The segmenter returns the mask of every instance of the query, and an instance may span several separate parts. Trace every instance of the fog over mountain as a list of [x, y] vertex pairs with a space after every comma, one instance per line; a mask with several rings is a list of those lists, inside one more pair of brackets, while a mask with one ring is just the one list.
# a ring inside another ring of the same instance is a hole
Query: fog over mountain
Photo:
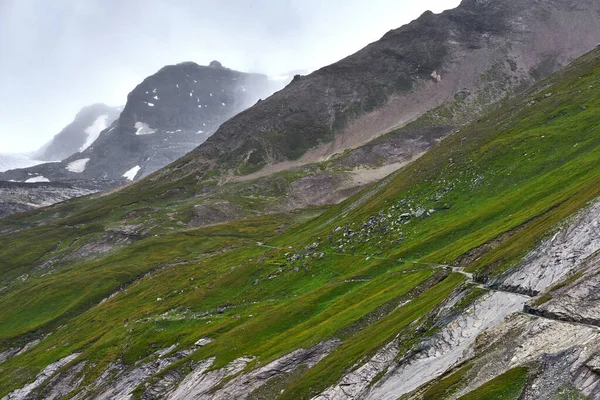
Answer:
[[104, 0], [79, 1], [75, 0], [5, 0], [0, 3], [0, 103], [0, 152], [23, 152], [37, 149], [73, 120], [73, 116], [84, 106], [100, 102], [115, 106], [125, 104], [127, 94], [141, 81], [165, 65], [186, 61], [192, 61], [205, 65], [215, 58], [234, 70], [263, 73], [274, 77], [295, 70], [310, 70], [331, 63], [352, 53], [381, 37], [384, 33], [417, 17], [427, 9], [437, 12], [456, 6], [460, 0], [434, 0], [424, 4], [403, 0], [392, 0], [328, 2], [291, 0], [274, 2], [269, 0], [246, 1], [238, 0], [217, 4], [209, 1], [175, 0], [130, 1]]

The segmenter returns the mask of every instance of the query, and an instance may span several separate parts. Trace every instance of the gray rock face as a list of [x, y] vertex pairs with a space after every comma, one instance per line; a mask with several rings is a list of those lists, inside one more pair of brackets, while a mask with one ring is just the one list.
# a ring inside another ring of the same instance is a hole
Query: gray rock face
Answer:
[[219, 200], [210, 205], [195, 205], [192, 210], [193, 215], [189, 225], [196, 226], [204, 226], [238, 218], [243, 215], [242, 210], [226, 200]]
[[211, 358], [201, 363], [195, 368], [193, 372], [186, 377], [172, 394], [167, 397], [170, 400], [183, 400], [191, 398], [198, 399], [213, 399], [211, 391], [214, 388], [225, 378], [241, 372], [252, 359], [250, 358], [242, 357], [231, 362], [221, 369], [205, 372], [215, 360]]
[[536, 294], [557, 282], [574, 270], [591, 255], [600, 249], [600, 201], [581, 211], [581, 212], [569, 222], [551, 238], [543, 242], [540, 246], [525, 257], [520, 266], [509, 272], [506, 276], [490, 283], [494, 286], [509, 290], [525, 293]]
[[313, 400], [334, 400], [355, 399], [364, 397], [364, 393], [369, 386], [372, 380], [379, 374], [386, 371], [388, 367], [392, 364], [399, 353], [398, 345], [396, 339], [378, 351], [374, 357], [354, 371], [348, 374], [336, 385], [328, 389], [319, 395], [313, 398]]
[[563, 286], [549, 292], [551, 299], [538, 306], [534, 304], [528, 306], [528, 311], [537, 315], [559, 320], [591, 325], [600, 327], [600, 254], [596, 253], [579, 265], [574, 273], [565, 277]]
[[55, 362], [49, 365], [41, 372], [37, 375], [35, 381], [26, 385], [22, 388], [14, 391], [5, 396], [2, 400], [25, 400], [36, 389], [45, 382], [63, 367], [79, 356], [79, 353], [74, 353]]
[[[469, 359], [477, 361], [480, 353], [482, 366], [479, 373], [469, 377], [469, 385], [454, 396], [458, 397], [511, 368], [535, 361], [543, 365], [533, 382], [528, 384], [522, 398], [527, 399], [549, 398], [564, 386], [575, 387], [584, 394], [593, 398], [600, 396], [600, 356], [597, 351], [600, 340], [600, 270], [600, 202], [595, 202], [565, 223], [555, 234], [526, 256], [520, 265], [498, 280], [488, 284], [514, 293], [492, 292], [478, 300], [468, 309], [443, 326], [441, 332], [431, 339], [420, 344], [417, 352], [394, 363], [398, 353], [398, 346], [394, 341], [382, 349], [369, 361], [348, 374], [337, 384], [315, 398], [319, 400], [348, 399], [394, 399], [412, 392], [418, 398], [418, 388], [462, 362]], [[536, 301], [518, 293], [537, 294], [549, 290], [550, 300], [538, 305]], [[372, 387], [371, 381], [382, 372], [386, 374]], [[530, 316], [514, 314], [524, 309], [534, 315]], [[507, 338], [511, 338], [499, 350], [494, 348]], [[555, 290], [549, 288], [562, 281]]]
[[199, 363], [195, 366], [194, 370], [182, 379], [181, 376], [166, 375], [161, 381], [146, 390], [143, 399], [158, 399], [163, 398], [171, 400], [198, 399], [214, 400], [245, 399], [255, 390], [268, 383], [273, 378], [292, 372], [301, 366], [311, 368], [340, 344], [340, 340], [331, 340], [319, 344], [309, 349], [299, 349], [264, 366], [249, 372], [236, 375], [244, 370], [252, 359], [247, 357], [238, 358], [220, 369], [208, 371], [214, 361], [213, 357]]
[[589, 398], [598, 398], [600, 381], [600, 377], [589, 368], [589, 361], [595, 358], [600, 344], [600, 332], [595, 328], [546, 319], [518, 313], [507, 319], [501, 324], [487, 332], [478, 339], [468, 385], [454, 394], [452, 398], [457, 398], [510, 369], [533, 363], [538, 366], [535, 374], [529, 382], [520, 398], [529, 400], [553, 398], [562, 386], [574, 387]]
[[[210, 343], [210, 339], [202, 338], [190, 349], [173, 353], [175, 346], [157, 351], [148, 362], [132, 367], [116, 364], [112, 364], [95, 382], [81, 390], [74, 398], [103, 400], [114, 399], [128, 399], [139, 385], [144, 385], [143, 399], [169, 399], [173, 400], [192, 399], [245, 399], [255, 390], [266, 384], [272, 379], [295, 370], [301, 366], [309, 368], [313, 366], [338, 346], [341, 342], [337, 340], [326, 341], [308, 349], [299, 349], [264, 366], [249, 372], [240, 374], [252, 359], [248, 357], [238, 358], [222, 368], [208, 371], [214, 362], [214, 356], [193, 365], [193, 370], [187, 374], [177, 369], [173, 369], [161, 375], [159, 379], [151, 379], [174, 363], [190, 355], [196, 349]], [[44, 390], [48, 395], [58, 393], [62, 396], [80, 387], [82, 375], [78, 364], [69, 370], [57, 375], [45, 386]], [[53, 370], [52, 374], [45, 374], [44, 381], [57, 371]], [[40, 381], [36, 388], [44, 382]]]
[[323, 159], [334, 153], [358, 146], [389, 130], [403, 125], [447, 100], [453, 99], [466, 104], [475, 116], [478, 110], [497, 101], [519, 85], [530, 83], [552, 72], [596, 46], [600, 32], [600, 4], [594, 0], [538, 1], [503, 0], [494, 2], [465, 1], [457, 8], [438, 15], [428, 12], [412, 23], [387, 33], [384, 37], [353, 55], [305, 76], [296, 77], [286, 88], [225, 123], [210, 139], [177, 165], [177, 174], [198, 172], [218, 164], [234, 169], [242, 166], [255, 170], [278, 162], [294, 160], [309, 162]]
[[[124, 183], [144, 176], [172, 162], [203, 142], [226, 120], [253, 104], [260, 98], [270, 94], [271, 87], [266, 76], [257, 74], [247, 74], [217, 66], [201, 66], [190, 62], [165, 67], [139, 84], [128, 96], [128, 100], [118, 119], [101, 132], [96, 140], [88, 148], [79, 147], [78, 152], [59, 163], [43, 164], [27, 169], [10, 171], [0, 175], [0, 179], [23, 181], [32, 175], [39, 175], [51, 181], [94, 179], [116, 179]], [[57, 138], [62, 140], [63, 131]]]
[[[489, 284], [505, 289], [535, 294], [540, 293], [539, 297], [526, 303], [523, 309], [531, 315], [515, 314], [505, 319], [493, 329], [479, 336], [470, 361], [475, 365], [468, 380], [468, 385], [455, 394], [454, 398], [466, 393], [509, 369], [535, 362], [538, 367], [534, 376], [527, 384], [520, 398], [525, 399], [553, 398], [558, 393], [574, 388], [582, 394], [591, 398], [600, 398], [599, 352], [600, 336], [600, 300], [598, 296], [600, 292], [599, 220], [600, 202], [596, 202], [580, 212], [568, 222], [551, 238], [545, 241], [527, 256], [519, 266], [500, 279]], [[419, 398], [417, 391], [414, 398]]]
[[0, 219], [15, 213], [27, 211], [40, 207], [48, 206], [72, 198], [94, 193], [105, 187], [101, 182], [95, 183], [87, 183], [81, 182], [76, 184], [72, 183], [28, 183], [4, 182], [0, 181]]
[[71, 392], [79, 388], [82, 383], [85, 376], [83, 372], [86, 362], [82, 361], [74, 365], [70, 368], [57, 374], [46, 383], [45, 384], [38, 398], [42, 398], [46, 400], [62, 399]]
[[[265, 384], [271, 379], [284, 374], [292, 372], [302, 365], [310, 369], [339, 345], [342, 342], [338, 340], [331, 340], [319, 344], [309, 349], [299, 349], [264, 366], [249, 373], [243, 374], [226, 383], [224, 387], [202, 398], [218, 400], [223, 400], [234, 399], [245, 400], [251, 392], [259, 388]], [[169, 397], [173, 400], [190, 398], [185, 396], [180, 398], [176, 397]]]
[[20, 349], [18, 348], [11, 348], [4, 351], [0, 352], [0, 364], [4, 363], [6, 361], [11, 358], [18, 353]]
[[[520, 295], [500, 292], [491, 292], [480, 299], [463, 313], [454, 318], [442, 328], [441, 332], [431, 339], [421, 344], [418, 351], [395, 362], [399, 349], [395, 341], [382, 348], [372, 359], [347, 375], [336, 385], [314, 398], [314, 400], [384, 399], [396, 399], [429, 381], [436, 378], [452, 367], [468, 358], [472, 352], [472, 346], [478, 336], [485, 330], [496, 326], [508, 315], [516, 311], [520, 311], [528, 298]], [[370, 386], [373, 379], [382, 372], [386, 373], [376, 385]]]
[[117, 107], [111, 107], [104, 104], [95, 104], [83, 108], [76, 116], [73, 122], [66, 127], [49, 142], [34, 154], [35, 159], [46, 161], [60, 161], [76, 153], [84, 150], [90, 146], [98, 137], [100, 133], [113, 123], [119, 116], [121, 108]]
[[390, 370], [369, 392], [365, 399], [396, 399], [400, 396], [439, 376], [452, 367], [468, 358], [472, 352], [471, 347], [477, 338], [484, 330], [492, 328], [502, 322], [506, 316], [521, 310], [528, 298], [524, 296], [501, 292], [492, 292], [477, 302], [444, 328], [424, 349], [411, 360], [406, 360]]
[[175, 347], [175, 346], [157, 351], [152, 357], [152, 359], [140, 365], [130, 368], [120, 364], [111, 364], [103, 374], [92, 384], [85, 388], [73, 398], [78, 399], [96, 399], [100, 400], [127, 399], [131, 397], [132, 391], [154, 375], [162, 371], [175, 362], [191, 354], [199, 345], [192, 347], [192, 348], [169, 355]]

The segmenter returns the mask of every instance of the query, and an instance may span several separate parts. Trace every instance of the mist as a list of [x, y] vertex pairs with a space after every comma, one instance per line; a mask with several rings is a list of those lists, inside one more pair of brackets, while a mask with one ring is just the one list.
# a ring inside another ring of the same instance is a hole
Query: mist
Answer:
[[275, 76], [295, 70], [312, 70], [334, 62], [357, 51], [389, 31], [411, 21], [427, 10], [438, 12], [457, 6], [461, 0], [434, 0], [424, 3], [407, 0], [346, 0], [342, 1], [290, 0], [218, 1], [192, 0], [1, 0], [0, 5], [0, 142], [0, 153], [33, 151], [49, 140], [71, 121], [82, 107], [94, 103], [104, 103], [115, 106], [124, 104], [128, 93], [145, 78], [165, 65], [191, 61], [206, 65], [212, 60], [218, 60], [226, 67], [247, 72], [257, 72]]

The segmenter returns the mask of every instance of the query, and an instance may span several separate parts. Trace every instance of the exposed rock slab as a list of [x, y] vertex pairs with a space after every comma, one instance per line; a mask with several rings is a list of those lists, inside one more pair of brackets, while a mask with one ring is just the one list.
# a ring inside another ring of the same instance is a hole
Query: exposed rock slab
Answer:
[[71, 198], [78, 197], [94, 193], [111, 186], [111, 182], [101, 182], [56, 183], [50, 182], [30, 183], [8, 182], [0, 181], [0, 218], [4, 218], [14, 213], [28, 211], [36, 208], [49, 206], [53, 204], [67, 200]]
[[55, 362], [49, 365], [41, 372], [37, 375], [34, 381], [19, 389], [15, 390], [4, 397], [2, 400], [26, 400], [30, 394], [63, 367], [79, 356], [79, 353], [74, 353]]
[[512, 368], [526, 365], [532, 368], [537, 365], [538, 369], [532, 380], [528, 382], [521, 398], [529, 400], [551, 398], [565, 385], [576, 387], [582, 394], [596, 398], [599, 394], [600, 375], [594, 374], [587, 365], [589, 360], [597, 356], [600, 343], [600, 332], [595, 328], [537, 317], [524, 314], [516, 314], [506, 320], [495, 328], [488, 331], [478, 339], [473, 360], [472, 373], [469, 377], [468, 384], [456, 393], [452, 398], [456, 398], [476, 388], [482, 384]]
[[491, 284], [506, 289], [526, 293], [537, 294], [560, 280], [575, 269], [588, 257], [600, 249], [600, 202], [597, 202], [581, 212], [563, 228], [558, 231], [553, 237], [544, 241], [540, 246], [525, 257], [520, 266], [512, 271], [506, 276]]
[[549, 292], [550, 299], [540, 305], [532, 304], [528, 306], [528, 311], [534, 314], [559, 320], [591, 325], [596, 326], [600, 328], [600, 254], [596, 253], [579, 266], [574, 274], [566, 277], [563, 284], [556, 289]]
[[[383, 399], [396, 399], [402, 395], [439, 376], [447, 370], [470, 356], [471, 347], [480, 333], [500, 323], [507, 315], [520, 310], [528, 298], [518, 294], [491, 292], [475, 302], [471, 307], [453, 319], [442, 328], [441, 332], [429, 340], [422, 343], [417, 351], [395, 363], [398, 352], [398, 345], [394, 341], [383, 348], [369, 361], [347, 375], [337, 384], [313, 399], [316, 400]], [[370, 387], [372, 381], [377, 375], [387, 371], [378, 383]]]

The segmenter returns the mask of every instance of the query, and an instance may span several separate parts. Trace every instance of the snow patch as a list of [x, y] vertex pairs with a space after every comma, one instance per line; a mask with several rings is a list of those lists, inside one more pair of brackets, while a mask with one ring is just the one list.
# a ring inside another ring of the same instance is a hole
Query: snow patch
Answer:
[[148, 106], [153, 107], [154, 107], [155, 104], [150, 102], [147, 102]]
[[32, 178], [27, 179], [25, 182], [26, 183], [31, 183], [46, 182], [50, 182], [50, 180], [40, 175], [41, 176], [36, 176]]
[[101, 132], [107, 128], [108, 124], [108, 119], [109, 119], [108, 115], [102, 115], [97, 117], [93, 124], [84, 130], [87, 136], [85, 143], [80, 147], [79, 151], [81, 152], [87, 149], [99, 136]]
[[137, 121], [134, 126], [137, 130], [135, 133], [137, 135], [147, 135], [156, 132], [156, 129], [154, 129], [150, 128], [148, 124], [141, 122]]
[[141, 168], [139, 165], [137, 165], [130, 169], [122, 175], [124, 177], [131, 181], [133, 181], [135, 177], [138, 173]]
[[66, 167], [67, 170], [71, 172], [77, 173], [81, 173], [85, 171], [86, 166], [90, 159], [91, 158], [82, 158], [84, 159], [79, 159], [69, 163]]

